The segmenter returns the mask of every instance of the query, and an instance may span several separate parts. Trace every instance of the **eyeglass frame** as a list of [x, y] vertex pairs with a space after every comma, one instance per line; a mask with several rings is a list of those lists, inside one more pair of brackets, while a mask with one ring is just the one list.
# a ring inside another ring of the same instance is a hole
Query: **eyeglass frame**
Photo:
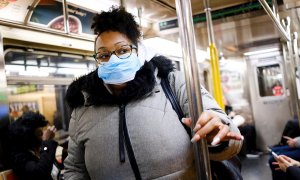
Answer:
[[[133, 44], [129, 44], [131, 45], [122, 45], [125, 46], [130, 46], [131, 51], [129, 56], [128, 56], [124, 58], [119, 57], [116, 53], [115, 53], [117, 49], [113, 51], [108, 51], [109, 53], [109, 58], [113, 55], [111, 54], [115, 54], [118, 58], [123, 59], [125, 59], [131, 56], [132, 54], [132, 50], [135, 49], [137, 50], [139, 48]], [[93, 56], [96, 62], [100, 64], [101, 62], [101, 60], [97, 60], [97, 54], [101, 53], [99, 52], [96, 53], [96, 52], [91, 56]]]

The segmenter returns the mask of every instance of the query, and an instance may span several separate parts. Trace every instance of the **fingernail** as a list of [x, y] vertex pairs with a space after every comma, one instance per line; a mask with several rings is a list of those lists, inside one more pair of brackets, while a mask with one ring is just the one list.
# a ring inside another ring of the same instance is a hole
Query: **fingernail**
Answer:
[[201, 125], [200, 124], [196, 124], [193, 130], [194, 132], [198, 131], [201, 127]]
[[181, 121], [183, 123], [185, 123], [185, 118], [182, 118]]
[[219, 137], [215, 137], [211, 143], [211, 145], [215, 146], [217, 144], [220, 142], [220, 138]]
[[241, 136], [241, 140], [244, 140], [244, 136]]
[[196, 136], [195, 134], [191, 140], [192, 143], [194, 143], [200, 139], [200, 135], [196, 134]]

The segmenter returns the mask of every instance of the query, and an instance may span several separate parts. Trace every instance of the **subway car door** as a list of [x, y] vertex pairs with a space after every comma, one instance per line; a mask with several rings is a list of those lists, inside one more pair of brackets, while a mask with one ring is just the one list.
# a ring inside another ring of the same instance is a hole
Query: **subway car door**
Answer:
[[251, 55], [247, 57], [247, 64], [250, 92], [251, 102], [252, 108], [257, 134], [257, 147], [262, 150], [266, 150], [266, 146], [271, 146], [279, 143], [284, 127], [287, 121], [292, 118], [292, 114], [289, 108], [289, 100], [287, 94], [286, 94], [283, 69], [283, 58], [279, 51], [273, 51], [273, 52]]

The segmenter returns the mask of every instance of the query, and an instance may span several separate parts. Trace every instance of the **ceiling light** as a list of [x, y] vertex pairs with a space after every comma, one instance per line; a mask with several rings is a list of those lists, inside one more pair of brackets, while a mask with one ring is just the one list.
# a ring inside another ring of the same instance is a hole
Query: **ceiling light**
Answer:
[[269, 48], [271, 49], [266, 49], [262, 50], [252, 51], [244, 53], [244, 56], [249, 56], [258, 54], [262, 54], [275, 51], [279, 51], [279, 48]]

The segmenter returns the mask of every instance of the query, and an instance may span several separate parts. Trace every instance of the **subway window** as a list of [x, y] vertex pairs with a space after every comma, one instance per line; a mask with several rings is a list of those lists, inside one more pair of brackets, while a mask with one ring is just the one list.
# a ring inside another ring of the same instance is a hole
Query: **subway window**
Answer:
[[272, 96], [282, 96], [284, 95], [283, 78], [283, 77], [280, 66], [279, 64], [274, 64], [270, 65], [262, 66], [257, 67], [257, 73], [258, 83], [259, 93], [261, 97]]
[[81, 55], [41, 51], [31, 49], [26, 51], [19, 49], [7, 49], [5, 55], [5, 68], [7, 76], [28, 76], [51, 77], [68, 77], [72, 78], [81, 76], [90, 72], [97, 68], [94, 59], [90, 57], [85, 57]]

